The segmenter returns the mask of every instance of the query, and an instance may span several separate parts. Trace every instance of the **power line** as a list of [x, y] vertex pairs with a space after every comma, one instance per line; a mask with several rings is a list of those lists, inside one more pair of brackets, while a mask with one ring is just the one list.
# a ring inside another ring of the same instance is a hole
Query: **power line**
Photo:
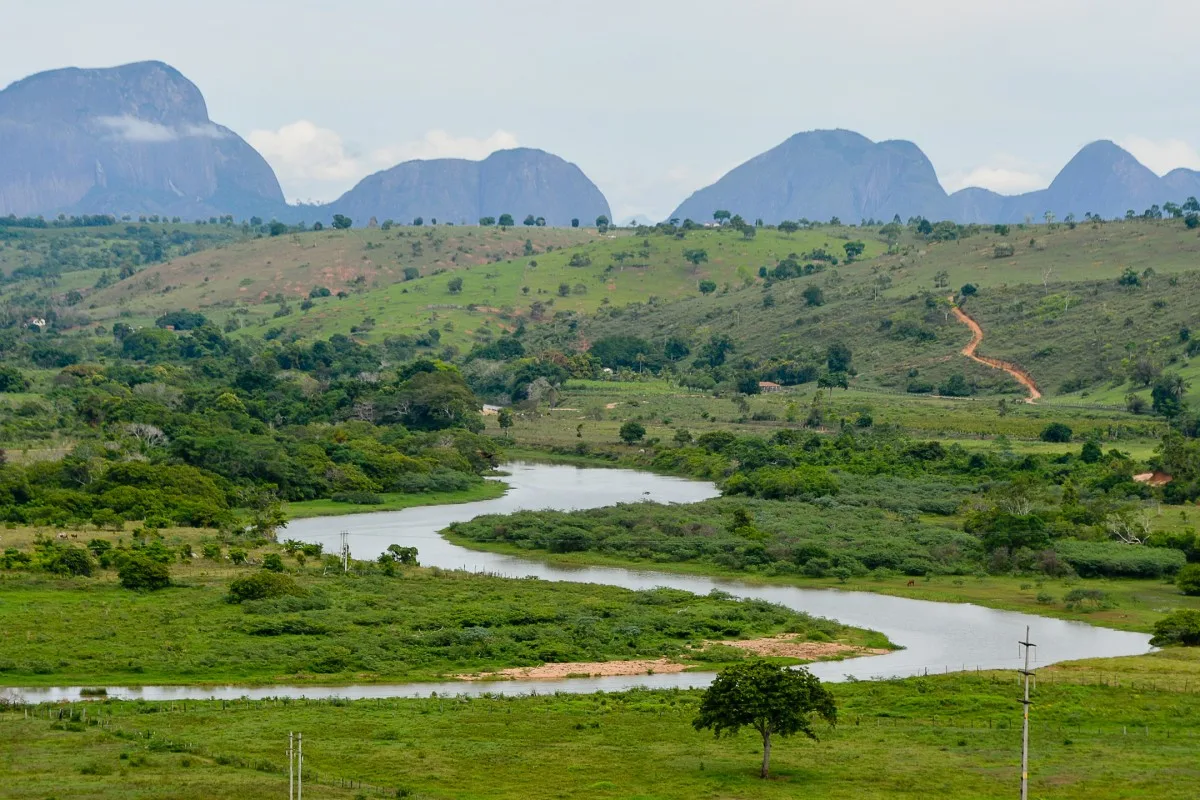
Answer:
[[1019, 641], [1019, 646], [1024, 648], [1024, 669], [1019, 671], [1024, 677], [1023, 716], [1021, 775], [1020, 800], [1028, 800], [1029, 719], [1030, 705], [1030, 679], [1033, 673], [1029, 670], [1030, 652], [1036, 645], [1030, 641], [1030, 630], [1028, 625], [1024, 641]]

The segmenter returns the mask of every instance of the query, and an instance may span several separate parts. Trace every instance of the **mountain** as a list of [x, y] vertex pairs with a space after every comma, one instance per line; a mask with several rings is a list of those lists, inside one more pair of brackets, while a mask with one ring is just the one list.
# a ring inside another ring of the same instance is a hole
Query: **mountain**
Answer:
[[1178, 168], [1166, 174], [1162, 179], [1163, 183], [1173, 192], [1174, 196], [1185, 200], [1191, 197], [1200, 197], [1200, 171], [1183, 168]]
[[929, 160], [917, 146], [908, 141], [875, 142], [847, 130], [803, 132], [734, 169], [712, 185], [696, 192], [670, 216], [702, 221], [710, 219], [714, 209], [725, 209], [751, 220], [762, 218], [767, 223], [803, 218], [822, 220], [835, 216], [848, 222], [871, 218], [889, 220], [897, 213], [903, 220], [913, 216], [970, 223], [1019, 222], [1029, 217], [1040, 221], [1048, 210], [1061, 219], [1072, 213], [1079, 217], [1089, 212], [1108, 218], [1123, 217], [1129, 208], [1140, 214], [1153, 205], [1200, 195], [1200, 172], [1179, 168], [1161, 178], [1112, 141], [1096, 141], [1080, 149], [1046, 189], [1008, 196], [974, 186], [946, 195]]
[[702, 221], [709, 219], [715, 209], [727, 209], [749, 220], [762, 219], [768, 223], [803, 218], [824, 220], [836, 216], [850, 223], [865, 218], [890, 219], [897, 213], [903, 218], [920, 215], [939, 220], [947, 214], [947, 198], [929, 161], [916, 145], [906, 141], [873, 142], [859, 134], [844, 130], [819, 130], [794, 135], [780, 145], [733, 169], [711, 186], [698, 191], [681, 204], [671, 216]]
[[104, 69], [63, 69], [32, 75], [0, 91], [0, 216], [68, 213], [161, 214], [191, 218], [225, 214], [240, 216], [269, 213], [284, 206], [284, 197], [273, 170], [257, 152], [233, 132], [211, 121], [201, 91], [174, 68], [159, 62], [145, 62]]
[[417, 217], [461, 224], [475, 224], [481, 217], [511, 214], [519, 223], [528, 215], [544, 217], [550, 226], [567, 226], [574, 217], [589, 226], [600, 214], [612, 218], [608, 202], [592, 181], [576, 166], [552, 154], [537, 149], [517, 148], [495, 152], [481, 161], [446, 159], [409, 161], [367, 177], [340, 198], [322, 209], [329, 214], [343, 214], [362, 224], [372, 217], [407, 222]]
[[1040, 220], [1048, 210], [1053, 212], [1061, 219], [1071, 212], [1080, 217], [1089, 212], [1108, 218], [1122, 217], [1129, 208], [1140, 214], [1150, 206], [1174, 199], [1173, 193], [1154, 172], [1143, 165], [1131, 154], [1110, 141], [1098, 141], [1085, 145], [1058, 174], [1047, 189], [1006, 198], [1001, 221], [1020, 221], [1028, 216]]

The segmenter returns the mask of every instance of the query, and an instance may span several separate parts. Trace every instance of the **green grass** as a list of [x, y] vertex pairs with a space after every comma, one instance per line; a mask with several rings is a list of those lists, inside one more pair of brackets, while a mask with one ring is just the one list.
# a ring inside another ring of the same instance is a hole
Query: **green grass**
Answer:
[[[327, 334], [344, 333], [370, 315], [376, 318], [381, 334], [400, 324], [378, 301], [379, 292], [405, 282], [404, 268], [415, 268], [423, 275], [442, 274], [395, 287], [397, 296], [408, 288], [416, 307], [443, 301], [429, 297], [433, 284], [444, 290], [449, 272], [462, 271], [467, 287], [484, 299], [481, 276], [492, 272], [496, 261], [520, 256], [528, 238], [536, 254], [582, 244], [597, 237], [596, 230], [548, 228], [480, 228], [472, 226], [441, 226], [311, 232], [255, 239], [237, 245], [178, 258], [150, 268], [88, 298], [91, 316], [100, 320], [120, 316], [135, 322], [149, 321], [163, 312], [183, 307], [198, 310], [221, 323], [232, 315], [251, 326], [251, 335], [258, 336], [269, 326], [297, 327], [309, 332], [328, 327]], [[350, 293], [350, 298], [317, 298], [314, 308], [304, 312], [297, 307], [315, 286]], [[296, 308], [291, 316], [275, 319], [275, 296], [281, 295]]]
[[381, 503], [364, 505], [339, 502], [329, 499], [322, 499], [286, 503], [283, 508], [288, 517], [298, 519], [322, 516], [333, 516], [384, 511], [394, 511], [421, 506], [467, 503], [498, 498], [505, 494], [507, 487], [502, 481], [488, 480], [463, 491], [435, 492], [423, 494], [399, 493], [381, 493]]
[[[7, 638], [0, 660], [0, 686], [271, 683], [330, 684], [440, 680], [460, 674], [553, 663], [588, 662], [667, 657], [710, 665], [704, 642], [797, 632], [801, 638], [875, 647], [890, 645], [877, 635], [765, 603], [699, 596], [667, 589], [636, 592], [615, 587], [511, 579], [439, 569], [401, 568], [391, 577], [372, 564], [359, 564], [348, 576], [311, 558], [306, 566], [285, 559], [304, 596], [233, 604], [227, 601], [229, 581], [260, 569], [201, 559], [172, 567], [174, 586], [151, 594], [122, 589], [111, 572], [91, 578], [66, 578], [20, 571], [0, 571], [0, 624]], [[251, 552], [251, 561], [261, 560], [261, 550]]]
[[[743, 413], [733, 398], [719, 397], [658, 379], [625, 382], [571, 380], [564, 385], [557, 408], [534, 414], [517, 414], [509, 435], [514, 446], [536, 448], [573, 447], [581, 442], [632, 456], [636, 450], [619, 445], [619, 428], [624, 421], [637, 420], [647, 428], [647, 438], [670, 442], [677, 428], [685, 428], [695, 435], [719, 429], [770, 436], [782, 428], [793, 428], [805, 421], [815, 397], [825, 410], [826, 429], [836, 429], [843, 418], [853, 422], [866, 414], [876, 425], [893, 424], [916, 438], [937, 439], [972, 449], [1009, 446], [1016, 452], [1077, 452], [1083, 440], [1095, 434], [1110, 446], [1143, 458], [1152, 454], [1165, 427], [1159, 420], [1127, 414], [1123, 409], [1093, 408], [1086, 409], [1048, 404], [1009, 403], [1002, 414], [995, 398], [954, 399], [864, 389], [836, 390], [832, 396], [811, 384], [789, 388], [785, 392], [747, 397], [749, 413]], [[1065, 422], [1075, 433], [1073, 443], [1047, 444], [1037, 439], [1050, 422]], [[490, 432], [501, 434], [495, 416], [484, 419]]]
[[[280, 797], [287, 785], [285, 746], [288, 731], [303, 731], [307, 794], [314, 797], [515, 798], [794, 798], [1008, 798], [1016, 794], [1020, 756], [1020, 688], [1012, 672], [833, 685], [840, 719], [837, 727], [818, 726], [819, 741], [776, 739], [770, 781], [756, 778], [761, 746], [752, 731], [722, 740], [691, 729], [699, 693], [638, 691], [614, 694], [338, 702], [266, 701], [155, 703], [109, 701], [71, 706], [61, 722], [48, 707], [0, 714], [0, 780], [13, 800], [66, 796], [105, 798], [193, 797]], [[1041, 673], [1033, 694], [1030, 796], [1085, 800], [1145, 797], [1166, 800], [1192, 798], [1200, 769], [1200, 695], [1173, 682], [1176, 666], [1196, 674], [1195, 652], [1179, 661], [1175, 653], [1054, 667]], [[1173, 661], [1169, 679], [1154, 673]]]

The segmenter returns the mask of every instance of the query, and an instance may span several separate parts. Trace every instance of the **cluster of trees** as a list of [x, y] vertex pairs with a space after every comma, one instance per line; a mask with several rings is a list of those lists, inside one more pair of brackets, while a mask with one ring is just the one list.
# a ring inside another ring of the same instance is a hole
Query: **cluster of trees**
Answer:
[[390, 357], [388, 345], [367, 346], [340, 335], [316, 342], [275, 342], [252, 349], [244, 342], [229, 339], [199, 313], [183, 311], [160, 316], [156, 327], [133, 330], [115, 325], [107, 364], [87, 363], [95, 353], [77, 349], [81, 340], [42, 335], [0, 336], [0, 351], [9, 365], [0, 370], [0, 390], [24, 391], [30, 384], [20, 365], [61, 367], [46, 394], [0, 414], [0, 428], [11, 442], [37, 435], [68, 435], [80, 442], [62, 460], [0, 467], [0, 520], [41, 525], [91, 524], [110, 528], [135, 519], [153, 527], [184, 525], [228, 528], [246, 520], [247, 510], [261, 509], [265, 519], [278, 501], [320, 498], [347, 492], [408, 492], [464, 488], [497, 463], [498, 449], [491, 439], [477, 435], [482, 429], [478, 399], [457, 367], [422, 358], [383, 367]]

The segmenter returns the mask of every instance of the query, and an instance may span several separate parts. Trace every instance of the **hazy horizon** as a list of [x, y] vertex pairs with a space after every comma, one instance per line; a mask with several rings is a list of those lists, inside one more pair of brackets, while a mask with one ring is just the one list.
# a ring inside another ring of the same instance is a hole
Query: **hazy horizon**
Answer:
[[[1176, 167], [1200, 168], [1200, 111], [1181, 94], [1200, 62], [1189, 33], [1200, 21], [1200, 7], [1172, 0], [1144, 8], [1106, 1], [1018, 2], [980, 9], [934, 0], [899, 9], [873, 0], [848, 12], [820, 5], [759, 0], [732, 7], [707, 0], [640, 4], [620, 0], [600, 11], [535, 0], [519, 0], [499, 8], [474, 0], [440, 6], [367, 0], [336, 14], [313, 2], [185, 3], [148, 12], [139, 0], [117, 0], [99, 8], [73, 0], [46, 0], [7, 10], [9, 23], [0, 32], [0, 85], [33, 73], [67, 66], [100, 67], [156, 58], [175, 66], [203, 90], [213, 119], [241, 134], [269, 159], [290, 201], [332, 200], [366, 175], [411, 158], [481, 157], [514, 145], [544, 149], [579, 165], [609, 198], [617, 222], [639, 215], [660, 220], [692, 192], [797, 132], [819, 128], [848, 128], [874, 139], [909, 139], [925, 150], [947, 191], [977, 184], [1009, 195], [1043, 187], [1082, 145], [1098, 139], [1114, 139], [1160, 175]], [[48, 18], [73, 20], [71, 26], [45, 26]]]

